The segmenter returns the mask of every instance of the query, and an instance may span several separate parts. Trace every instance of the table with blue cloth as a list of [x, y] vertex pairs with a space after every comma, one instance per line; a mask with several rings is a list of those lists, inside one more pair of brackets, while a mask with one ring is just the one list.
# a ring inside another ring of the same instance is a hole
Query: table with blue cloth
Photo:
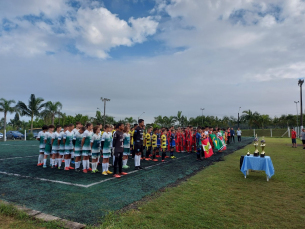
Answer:
[[246, 179], [247, 174], [248, 176], [249, 174], [249, 170], [260, 170], [265, 171], [267, 178], [267, 182], [274, 174], [274, 168], [270, 156], [260, 157], [261, 156], [255, 157], [252, 155], [249, 156], [244, 156], [243, 163], [241, 169], [241, 171], [244, 175]]

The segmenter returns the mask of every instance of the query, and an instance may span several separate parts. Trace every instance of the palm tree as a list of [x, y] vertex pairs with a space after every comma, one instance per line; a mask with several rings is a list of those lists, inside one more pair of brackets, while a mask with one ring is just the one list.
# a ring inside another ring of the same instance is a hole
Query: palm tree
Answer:
[[13, 100], [7, 100], [3, 98], [1, 98], [0, 101], [0, 112], [4, 112], [4, 130], [6, 130], [6, 121], [7, 113], [13, 113], [15, 111], [15, 107], [12, 107], [11, 105], [16, 102]]
[[126, 123], [132, 124], [138, 122], [132, 117], [126, 117], [124, 120], [125, 124]]
[[45, 105], [45, 109], [41, 112], [41, 116], [48, 119], [49, 117], [51, 120], [52, 125], [54, 125], [54, 120], [56, 115], [61, 115], [60, 109], [62, 109], [62, 104], [59, 102], [58, 101], [53, 103], [54, 102], [48, 101]]
[[250, 110], [246, 110], [242, 112], [244, 114], [243, 117], [244, 120], [248, 121], [248, 124], [250, 128], [252, 127], [254, 120], [254, 116], [253, 112], [249, 109]]
[[44, 99], [40, 97], [36, 98], [34, 94], [31, 94], [30, 98], [27, 105], [21, 101], [19, 101], [16, 107], [23, 117], [23, 115], [31, 117], [31, 131], [33, 134], [33, 120], [34, 116], [38, 116], [40, 115], [40, 111], [46, 106], [46, 103], [43, 103]]

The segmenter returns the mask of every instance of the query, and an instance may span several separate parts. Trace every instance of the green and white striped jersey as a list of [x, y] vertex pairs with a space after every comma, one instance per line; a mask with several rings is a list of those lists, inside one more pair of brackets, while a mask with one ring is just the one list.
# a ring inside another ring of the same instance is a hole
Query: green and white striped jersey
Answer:
[[126, 148], [130, 149], [130, 134], [128, 133], [124, 133], [123, 136], [123, 147]]
[[100, 134], [96, 135], [98, 134], [94, 134], [91, 140], [92, 144], [93, 142], [92, 147], [92, 151], [90, 152], [94, 153], [98, 153], [100, 152], [101, 144], [101, 138]]
[[64, 132], [61, 132], [59, 135], [58, 139], [60, 140], [59, 150], [64, 150], [65, 148], [64, 140], [65, 134]]
[[76, 141], [75, 144], [75, 151], [80, 151], [82, 150], [81, 143], [83, 138], [83, 134], [80, 134], [78, 131], [74, 137]]
[[53, 141], [52, 150], [59, 150], [58, 138], [59, 138], [60, 133], [56, 132], [52, 134], [52, 139], [55, 139]]
[[108, 133], [104, 132], [102, 136], [102, 141], [104, 141], [103, 148], [103, 153], [111, 153], [112, 136], [112, 133], [110, 132]]
[[91, 131], [86, 130], [83, 134], [83, 138], [85, 138], [85, 140], [84, 144], [82, 148], [82, 150], [91, 150], [91, 145], [90, 147], [91, 139], [94, 133]]
[[44, 138], [45, 140], [45, 133], [42, 131], [40, 131], [37, 136], [38, 139], [41, 139], [39, 140], [40, 144], [39, 142], [39, 147], [40, 149], [44, 149], [45, 147]]
[[65, 150], [72, 150], [73, 148], [73, 142], [72, 144], [73, 136], [73, 132], [71, 132], [67, 130], [65, 133], [64, 139], [66, 140], [65, 143]]

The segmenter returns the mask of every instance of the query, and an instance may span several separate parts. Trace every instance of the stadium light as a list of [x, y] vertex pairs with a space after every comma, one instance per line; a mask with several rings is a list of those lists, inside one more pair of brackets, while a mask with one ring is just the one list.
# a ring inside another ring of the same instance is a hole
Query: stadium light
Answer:
[[302, 100], [302, 86], [304, 82], [304, 78], [300, 78], [298, 81], [298, 85], [300, 86], [300, 117], [301, 115], [300, 120], [300, 124], [302, 130], [303, 128], [303, 115]]
[[200, 109], [202, 112], [202, 127], [203, 125], [203, 110], [204, 112], [205, 108], [200, 108]]
[[106, 102], [109, 101], [110, 101], [110, 99], [101, 97], [100, 99], [104, 102], [104, 128], [105, 126], [105, 120], [106, 116], [105, 118], [106, 106]]
[[238, 118], [238, 129], [239, 127], [239, 115], [241, 107], [239, 107]]

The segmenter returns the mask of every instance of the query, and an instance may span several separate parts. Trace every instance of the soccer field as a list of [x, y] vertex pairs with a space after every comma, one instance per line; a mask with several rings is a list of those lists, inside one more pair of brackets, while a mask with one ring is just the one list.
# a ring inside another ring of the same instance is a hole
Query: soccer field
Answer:
[[132, 159], [127, 160], [131, 168], [125, 171], [130, 174], [119, 179], [111, 176], [104, 176], [100, 173], [94, 174], [89, 173], [87, 174], [49, 168], [45, 169], [36, 166], [38, 154], [38, 142], [34, 141], [28, 141], [0, 142], [0, 189], [1, 199], [36, 210], [59, 217], [78, 222], [88, 224], [97, 224], [108, 212], [118, 210], [158, 190], [176, 182], [185, 177], [219, 160], [221, 156], [229, 154], [251, 143], [252, 138], [243, 138], [242, 142], [229, 145], [227, 150], [222, 153], [215, 153], [212, 157], [201, 162], [196, 162], [196, 155], [193, 153], [175, 153], [176, 159], [168, 159], [164, 162], [141, 161], [141, 165], [146, 169], [140, 171], [134, 170], [134, 163]]

